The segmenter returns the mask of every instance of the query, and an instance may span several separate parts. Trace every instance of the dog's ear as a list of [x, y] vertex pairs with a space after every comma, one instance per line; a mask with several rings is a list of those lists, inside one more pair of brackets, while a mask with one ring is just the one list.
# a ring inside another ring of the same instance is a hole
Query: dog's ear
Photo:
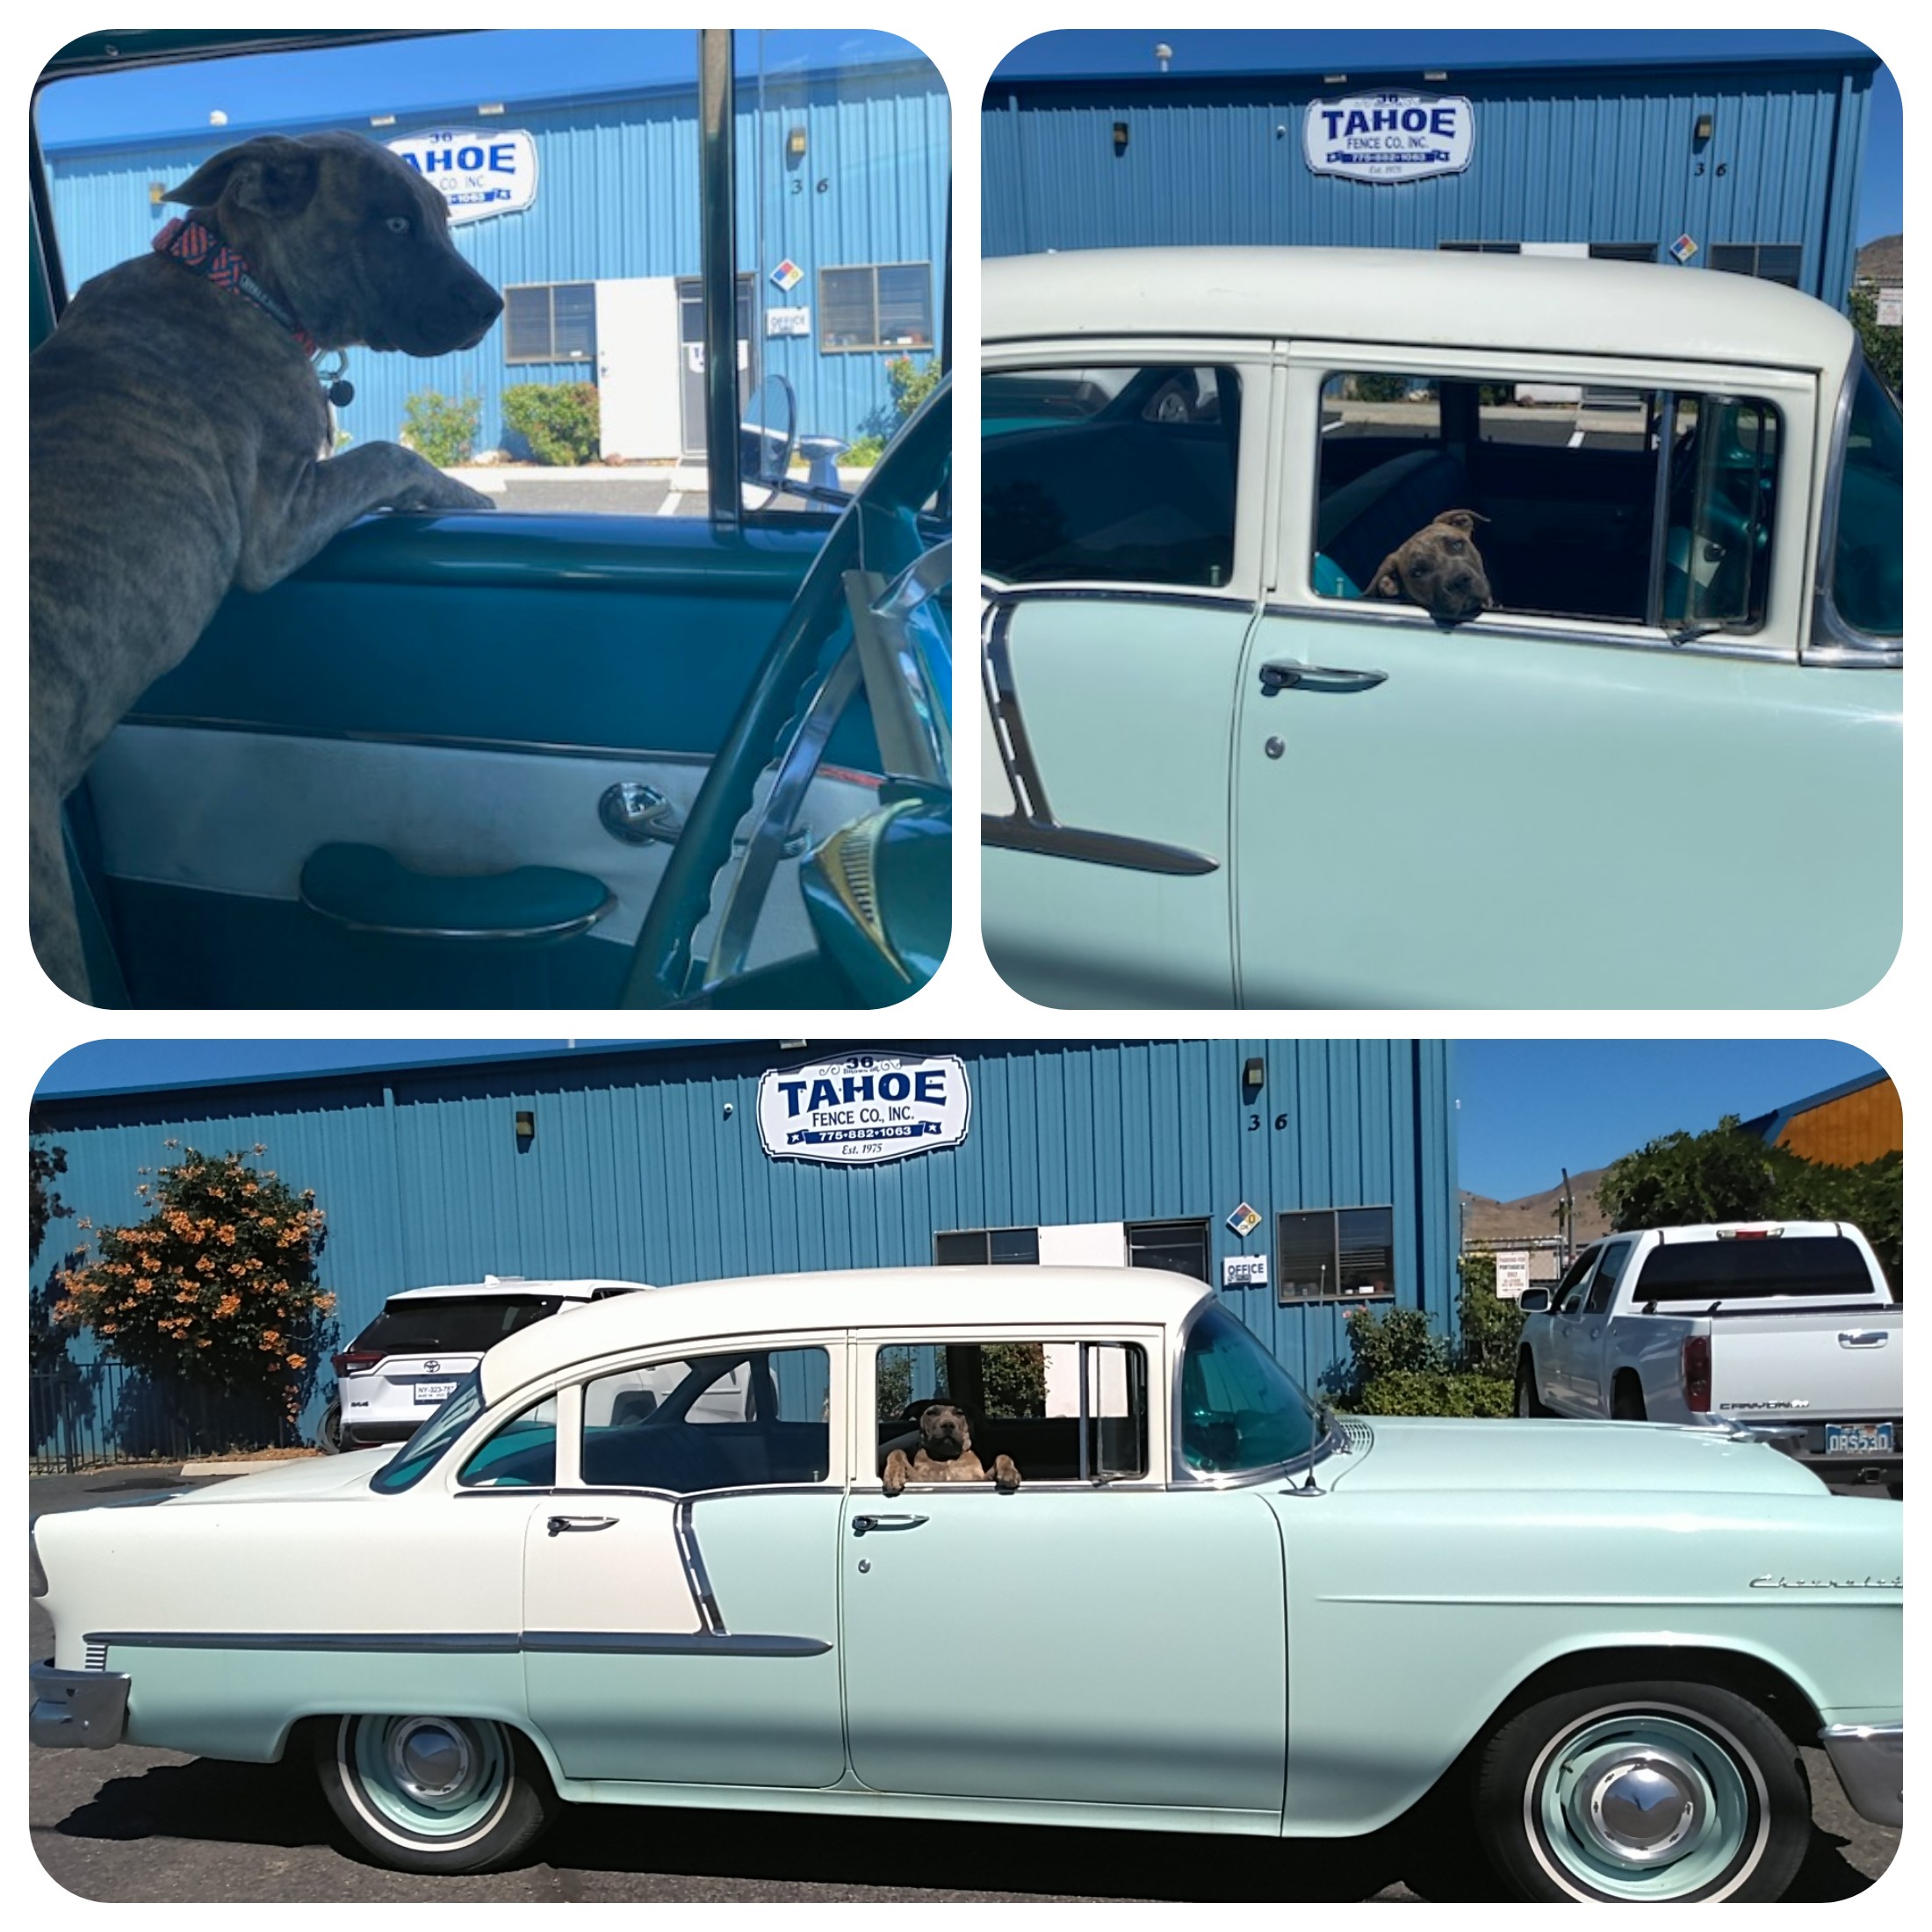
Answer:
[[168, 200], [192, 206], [214, 205], [232, 192], [237, 206], [270, 218], [285, 218], [301, 213], [314, 195], [319, 175], [319, 158], [314, 149], [288, 137], [261, 136], [217, 155], [165, 197]]
[[1475, 523], [1490, 521], [1480, 513], [1465, 508], [1456, 508], [1441, 513], [1434, 521], [1438, 523], [1458, 528], [1466, 535], [1473, 535]]
[[1368, 596], [1400, 600], [1405, 598], [1408, 594], [1401, 580], [1399, 567], [1399, 552], [1391, 552], [1383, 561], [1375, 573], [1367, 593]]

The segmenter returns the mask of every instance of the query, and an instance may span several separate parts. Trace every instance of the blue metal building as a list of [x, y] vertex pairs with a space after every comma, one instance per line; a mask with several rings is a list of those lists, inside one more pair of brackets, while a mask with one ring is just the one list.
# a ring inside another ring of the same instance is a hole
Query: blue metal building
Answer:
[[[148, 248], [157, 230], [184, 210], [159, 198], [215, 154], [260, 133], [300, 133], [342, 126], [385, 141], [446, 126], [530, 135], [537, 189], [530, 205], [455, 227], [458, 249], [497, 288], [526, 292], [475, 350], [426, 360], [360, 351], [350, 357], [356, 400], [340, 416], [341, 428], [360, 441], [398, 437], [407, 397], [422, 391], [483, 400], [479, 450], [502, 443], [501, 392], [513, 383], [596, 381], [606, 393], [606, 455], [663, 459], [702, 449], [701, 421], [678, 407], [677, 392], [701, 385], [695, 283], [700, 265], [695, 83], [494, 103], [481, 119], [475, 104], [428, 103], [397, 115], [206, 127], [124, 141], [49, 143], [44, 154], [67, 289]], [[894, 418], [885, 364], [901, 354], [923, 367], [938, 353], [949, 203], [949, 100], [934, 68], [909, 61], [786, 76], [740, 91], [737, 117], [741, 331], [748, 329], [746, 385], [766, 371], [785, 376], [797, 393], [800, 429], [852, 440], [888, 429]], [[611, 446], [609, 394], [614, 352], [625, 378], [667, 391], [638, 447]], [[839, 328], [840, 304], [866, 270], [889, 273], [898, 320], [861, 347]], [[773, 334], [757, 317], [775, 305], [795, 305], [803, 334]], [[556, 306], [530, 330], [523, 323], [545, 290]], [[769, 279], [789, 264], [803, 274], [789, 291]]]
[[1052, 79], [995, 77], [983, 101], [983, 252], [989, 256], [1129, 245], [1287, 243], [1599, 254], [1765, 275], [1844, 307], [1853, 274], [1858, 185], [1875, 55], [1727, 61], [1513, 64], [1427, 72], [1171, 74]]
[[[663, 1046], [460, 1060], [359, 1072], [52, 1098], [35, 1104], [33, 1127], [67, 1157], [58, 1191], [77, 1215], [101, 1227], [142, 1220], [139, 1171], [178, 1160], [181, 1147], [218, 1153], [265, 1144], [260, 1164], [317, 1198], [329, 1226], [321, 1271], [346, 1342], [397, 1288], [501, 1275], [636, 1278], [661, 1284], [737, 1274], [980, 1259], [1112, 1261], [1176, 1267], [1210, 1280], [1308, 1388], [1348, 1358], [1344, 1318], [1357, 1306], [1421, 1308], [1445, 1331], [1455, 1307], [1458, 1199], [1449, 1044], [1440, 1042], [1249, 1040]], [[948, 1134], [919, 1131], [905, 1143], [931, 1150], [842, 1165], [768, 1150], [759, 1092], [809, 1078], [825, 1063], [891, 1054], [957, 1057]], [[31, 1285], [45, 1280], [76, 1223], [53, 1222]]]

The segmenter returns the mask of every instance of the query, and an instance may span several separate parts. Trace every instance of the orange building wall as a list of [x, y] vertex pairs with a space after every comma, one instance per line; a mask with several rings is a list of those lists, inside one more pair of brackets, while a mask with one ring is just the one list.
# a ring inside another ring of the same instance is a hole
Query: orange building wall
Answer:
[[1856, 1166], [1902, 1147], [1902, 1107], [1896, 1087], [1889, 1077], [1861, 1090], [1820, 1105], [1792, 1118], [1780, 1135], [1778, 1144], [1804, 1158], [1835, 1166]]

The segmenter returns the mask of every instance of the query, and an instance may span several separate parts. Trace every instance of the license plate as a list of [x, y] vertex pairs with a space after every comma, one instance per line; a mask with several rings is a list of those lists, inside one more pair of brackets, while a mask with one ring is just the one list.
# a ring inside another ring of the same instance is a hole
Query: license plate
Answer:
[[1855, 1457], [1893, 1453], [1894, 1440], [1893, 1425], [1889, 1421], [1874, 1424], [1827, 1424], [1825, 1432], [1825, 1455]]
[[415, 1385], [415, 1401], [419, 1403], [439, 1403], [449, 1397], [458, 1385], [454, 1380], [431, 1382], [418, 1381]]

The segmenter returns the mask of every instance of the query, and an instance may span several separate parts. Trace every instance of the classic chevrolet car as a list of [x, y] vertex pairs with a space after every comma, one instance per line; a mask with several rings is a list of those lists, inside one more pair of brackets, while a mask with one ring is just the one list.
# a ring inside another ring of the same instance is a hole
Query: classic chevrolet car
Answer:
[[[515, 1857], [565, 1799], [1323, 1837], [1363, 1835], [1432, 1799], [1456, 1806], [1506, 1890], [1543, 1899], [1775, 1899], [1798, 1870], [1812, 1829], [1798, 1746], [1822, 1741], [1860, 1811], [1897, 1823], [1902, 1752], [1900, 1505], [1835, 1497], [1801, 1467], [1755, 1440], [1667, 1426], [1340, 1417], [1308, 1398], [1205, 1286], [1157, 1271], [962, 1266], [704, 1283], [588, 1303], [510, 1335], [402, 1448], [283, 1467], [155, 1502], [43, 1517], [32, 1529], [33, 1582], [56, 1630], [56, 1655], [30, 1670], [30, 1735], [45, 1746], [146, 1744], [256, 1763], [310, 1752], [342, 1825], [375, 1858], [415, 1871], [475, 1871]], [[984, 1467], [1010, 1457], [1020, 1483], [881, 1480], [936, 1401], [962, 1411]]]
[[[1733, 274], [1623, 263], [1387, 249], [1200, 249], [1072, 252], [983, 264], [984, 932], [994, 964], [1016, 991], [1053, 1006], [1792, 1006], [1837, 1004], [1874, 985], [1893, 957], [1901, 922], [1902, 426], [1844, 316], [1799, 293]], [[1489, 607], [1438, 622], [1386, 569], [1409, 537], [1460, 508], [1488, 570]]]
[[[395, 434], [371, 401], [384, 386], [472, 397], [490, 385], [598, 381], [609, 458], [658, 453], [623, 440], [622, 407], [688, 452], [676, 471], [633, 467], [603, 479], [674, 479], [660, 509], [595, 510], [624, 490], [566, 485], [492, 513], [381, 513], [349, 528], [306, 567], [263, 594], [232, 593], [188, 658], [150, 686], [68, 802], [66, 829], [95, 1003], [133, 1007], [871, 1007], [899, 1001], [930, 978], [950, 939], [950, 387], [901, 419], [886, 373], [892, 357], [934, 359], [947, 182], [945, 115], [879, 112], [879, 97], [944, 102], [938, 77], [908, 45], [850, 56], [840, 33], [634, 31], [625, 47], [566, 30], [439, 41], [391, 32], [100, 32], [63, 47], [40, 79], [30, 134], [32, 341], [43, 341], [79, 281], [148, 247], [189, 167], [258, 126], [180, 132], [182, 81], [148, 69], [198, 61], [205, 98], [348, 125], [385, 140], [438, 124], [396, 109], [456, 95], [537, 127], [530, 205], [456, 229], [465, 254], [509, 292], [507, 316], [477, 350], [421, 364], [357, 349], [338, 437]], [[825, 422], [798, 414], [812, 384], [896, 431], [866, 480], [789, 459]], [[768, 325], [763, 301], [790, 303], [788, 248], [871, 303], [813, 333]], [[783, 148], [869, 115], [865, 162], [806, 195]], [[902, 263], [890, 298], [920, 320], [879, 323], [875, 269], [829, 265], [868, 246]], [[699, 142], [700, 46], [706, 107], [736, 138]], [[738, 351], [704, 355], [717, 319]], [[138, 135], [165, 158], [129, 162]], [[503, 489], [501, 467], [468, 472]]]

